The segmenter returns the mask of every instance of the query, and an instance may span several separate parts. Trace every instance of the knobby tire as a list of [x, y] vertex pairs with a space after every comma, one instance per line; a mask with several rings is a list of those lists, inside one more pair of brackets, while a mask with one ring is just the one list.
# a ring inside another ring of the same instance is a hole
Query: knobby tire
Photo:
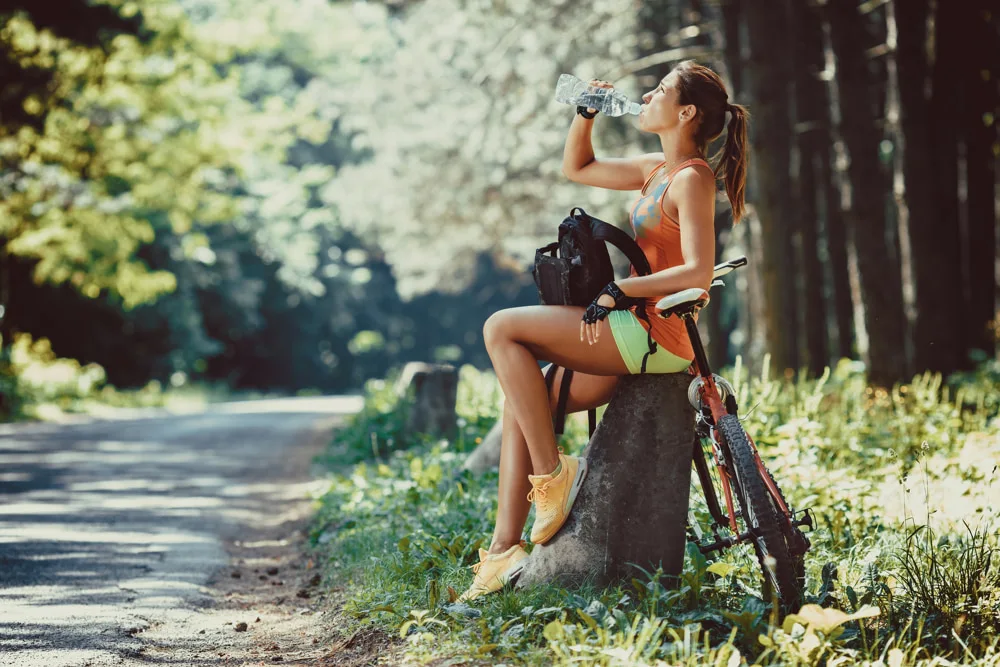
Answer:
[[[736, 415], [725, 415], [719, 421], [718, 430], [726, 444], [736, 480], [736, 494], [747, 529], [753, 529], [758, 539], [754, 541], [754, 546], [765, 582], [777, 596], [784, 613], [795, 611], [801, 603], [801, 580], [798, 575], [795, 560], [790, 554], [782, 525], [783, 521], [757, 468], [749, 440]], [[769, 576], [766, 560], [767, 554], [774, 558], [773, 576]]]

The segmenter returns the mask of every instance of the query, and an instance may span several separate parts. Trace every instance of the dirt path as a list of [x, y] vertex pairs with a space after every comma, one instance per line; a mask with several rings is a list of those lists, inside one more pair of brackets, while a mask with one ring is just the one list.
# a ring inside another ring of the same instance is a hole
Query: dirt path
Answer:
[[311, 507], [306, 495], [315, 481], [310, 461], [326, 445], [331, 430], [342, 417], [361, 408], [356, 397], [247, 402], [221, 405], [201, 414], [60, 425], [0, 426], [0, 665], [35, 667], [126, 665], [334, 665], [369, 662], [379, 651], [379, 637], [356, 637], [350, 643], [339, 640], [334, 615], [322, 611], [337, 608], [336, 600], [323, 600], [316, 565], [302, 552]]

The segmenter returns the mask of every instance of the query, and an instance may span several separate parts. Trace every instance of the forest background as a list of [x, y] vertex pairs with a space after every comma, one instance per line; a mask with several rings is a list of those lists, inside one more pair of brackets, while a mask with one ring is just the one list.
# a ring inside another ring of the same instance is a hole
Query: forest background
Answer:
[[[552, 101], [559, 73], [607, 79], [636, 99], [681, 60], [693, 57], [722, 73], [733, 100], [751, 108], [753, 147], [747, 223], [735, 226], [721, 198], [716, 223], [719, 259], [745, 254], [751, 261], [704, 313], [700, 324], [718, 366], [741, 355], [752, 368], [770, 352], [771, 366], [815, 373], [844, 357], [865, 361], [871, 382], [888, 386], [925, 370], [951, 373], [997, 358], [997, 191], [1000, 19], [988, 0], [754, 0], [492, 0], [408, 0], [342, 2], [325, 0], [3, 0], [0, 14], [0, 416], [17, 416], [32, 402], [85, 395], [106, 384], [124, 388], [213, 384], [229, 390], [344, 392], [411, 359], [489, 367], [481, 325], [497, 309], [538, 302], [529, 263], [573, 205], [625, 228], [633, 195], [573, 185], [561, 174], [561, 153], [573, 110]], [[598, 119], [594, 138], [597, 155], [626, 155], [660, 148], [627, 117]]]

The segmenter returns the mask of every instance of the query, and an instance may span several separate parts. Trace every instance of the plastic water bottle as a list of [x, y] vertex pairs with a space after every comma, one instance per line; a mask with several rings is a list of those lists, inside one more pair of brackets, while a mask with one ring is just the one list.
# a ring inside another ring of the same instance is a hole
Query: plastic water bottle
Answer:
[[586, 82], [570, 74], [561, 74], [557, 82], [555, 100], [561, 103], [598, 110], [605, 115], [614, 117], [628, 114], [639, 115], [641, 104], [629, 100], [623, 93], [613, 89], [592, 87]]

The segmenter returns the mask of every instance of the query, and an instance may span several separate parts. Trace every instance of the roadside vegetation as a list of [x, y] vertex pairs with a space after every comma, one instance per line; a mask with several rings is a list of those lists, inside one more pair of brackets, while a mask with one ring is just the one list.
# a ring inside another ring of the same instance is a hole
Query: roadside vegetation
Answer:
[[[97, 363], [81, 364], [77, 359], [57, 357], [47, 339], [34, 339], [28, 334], [18, 334], [10, 347], [4, 349], [0, 364], [0, 421], [59, 420], [70, 414], [110, 414], [120, 409], [165, 408], [177, 412], [197, 410], [209, 403], [233, 398], [237, 394], [222, 383], [190, 383], [183, 373], [175, 374], [167, 384], [153, 379], [140, 388], [120, 389], [108, 384], [105, 369]], [[259, 397], [263, 394], [242, 392], [243, 397]]]
[[[455, 440], [403, 439], [402, 414], [391, 379], [367, 382], [365, 409], [335, 436], [324, 462], [330, 467], [329, 486], [321, 496], [311, 538], [326, 567], [326, 584], [346, 589], [341, 615], [349, 632], [380, 632], [394, 637], [403, 660], [419, 664], [445, 658], [473, 663], [635, 665], [736, 665], [742, 662], [775, 665], [1000, 665], [1000, 559], [997, 536], [1000, 487], [996, 462], [1000, 459], [999, 364], [985, 363], [975, 372], [948, 379], [927, 373], [889, 391], [868, 387], [862, 364], [846, 360], [819, 379], [774, 379], [766, 369], [752, 378], [738, 364], [725, 375], [737, 379], [746, 424], [794, 507], [811, 507], [817, 519], [807, 563], [807, 603], [799, 613], [778, 621], [762, 596], [758, 571], [748, 549], [732, 549], [711, 563], [689, 547], [679, 590], [663, 587], [660, 572], [637, 569], [632, 579], [612, 588], [506, 590], [466, 606], [454, 601], [470, 582], [478, 548], [488, 546], [495, 510], [497, 473], [474, 477], [461, 471], [462, 462], [497, 419], [501, 396], [494, 375], [462, 367], [458, 405], [460, 432]], [[569, 421], [563, 447], [578, 452], [586, 443], [586, 423], [575, 418]]]

